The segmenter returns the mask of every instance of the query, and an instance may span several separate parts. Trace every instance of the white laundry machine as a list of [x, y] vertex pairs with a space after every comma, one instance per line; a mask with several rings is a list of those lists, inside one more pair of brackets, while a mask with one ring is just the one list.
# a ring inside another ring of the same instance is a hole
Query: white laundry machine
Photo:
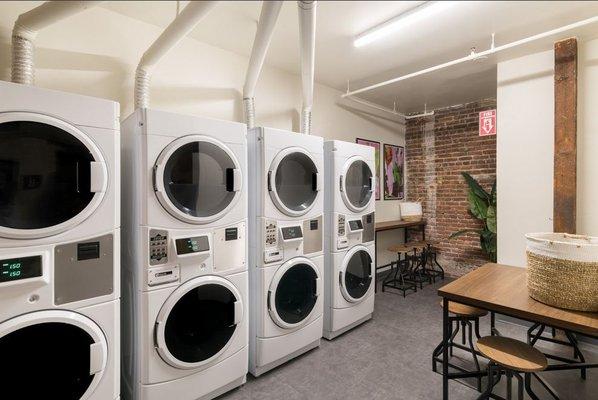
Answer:
[[255, 128], [248, 132], [249, 162], [252, 166], [249, 179], [250, 209], [249, 219], [250, 269], [250, 295], [251, 309], [249, 372], [257, 376], [311, 349], [319, 346], [322, 333], [323, 289], [323, 141], [321, 137], [305, 135], [269, 128]]
[[248, 319], [246, 125], [238, 123], [183, 115], [148, 109], [138, 109], [122, 123], [123, 143], [123, 393], [131, 400], [192, 400], [213, 398], [245, 382], [248, 362]]
[[374, 310], [375, 241], [375, 166], [374, 148], [347, 142], [334, 140], [324, 142], [324, 152], [326, 177], [325, 206], [326, 213], [325, 230], [325, 295], [323, 336], [329, 340], [335, 337], [371, 318]]
[[120, 390], [120, 165], [119, 104], [111, 101], [0, 81], [0, 359], [0, 376], [5, 377], [5, 391], [24, 399], [43, 398], [101, 400], [119, 398]]

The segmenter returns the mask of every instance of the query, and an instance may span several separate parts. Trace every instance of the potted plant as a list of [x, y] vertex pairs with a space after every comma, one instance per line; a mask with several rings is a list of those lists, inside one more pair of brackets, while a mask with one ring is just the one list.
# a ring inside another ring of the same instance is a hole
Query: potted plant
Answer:
[[469, 187], [468, 197], [469, 205], [469, 210], [472, 215], [483, 222], [483, 227], [480, 229], [464, 229], [451, 234], [449, 240], [468, 233], [475, 233], [479, 235], [480, 239], [480, 245], [483, 251], [487, 253], [492, 262], [496, 262], [497, 258], [497, 234], [496, 181], [494, 182], [490, 194], [468, 173], [462, 171], [462, 175]]

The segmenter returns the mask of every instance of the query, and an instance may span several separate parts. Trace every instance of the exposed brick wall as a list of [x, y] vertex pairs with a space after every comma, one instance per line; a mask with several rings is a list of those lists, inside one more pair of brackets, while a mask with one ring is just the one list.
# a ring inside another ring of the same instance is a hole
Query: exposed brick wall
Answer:
[[488, 99], [483, 101], [437, 110], [433, 116], [408, 120], [406, 127], [406, 153], [407, 197], [408, 201], [421, 201], [428, 222], [426, 230], [427, 239], [436, 243], [439, 248], [439, 260], [449, 275], [459, 276], [488, 261], [486, 254], [480, 249], [479, 238], [476, 234], [470, 234], [451, 240], [447, 239], [452, 233], [462, 229], [482, 227], [482, 223], [468, 213], [467, 186], [460, 172], [468, 172], [481, 183], [484, 188], [489, 190], [496, 177], [496, 136], [479, 137], [478, 132], [478, 112], [496, 108], [496, 99]]

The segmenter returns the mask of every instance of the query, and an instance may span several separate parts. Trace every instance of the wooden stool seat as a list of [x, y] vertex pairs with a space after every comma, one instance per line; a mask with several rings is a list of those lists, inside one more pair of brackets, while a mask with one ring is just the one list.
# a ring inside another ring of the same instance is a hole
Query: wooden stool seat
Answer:
[[[488, 311], [474, 307], [466, 305], [451, 301], [449, 301], [449, 312], [456, 315], [466, 317], [481, 317], [487, 315]], [[443, 307], [443, 302], [441, 301], [439, 306]]]
[[548, 366], [547, 358], [540, 351], [524, 342], [510, 338], [499, 336], [486, 336], [477, 341], [478, 350], [487, 358], [505, 368], [518, 372], [536, 372], [543, 371]]
[[402, 244], [392, 245], [387, 248], [388, 252], [399, 253], [409, 253], [416, 249], [420, 251], [424, 249], [426, 245], [421, 242], [407, 242], [409, 243]]

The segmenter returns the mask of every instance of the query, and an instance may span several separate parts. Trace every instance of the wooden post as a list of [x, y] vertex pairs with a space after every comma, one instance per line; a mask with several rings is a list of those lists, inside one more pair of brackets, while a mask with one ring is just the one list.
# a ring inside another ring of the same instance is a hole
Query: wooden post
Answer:
[[576, 233], [576, 215], [577, 141], [577, 39], [570, 38], [555, 43], [554, 99], [555, 103], [554, 116], [555, 131], [554, 176], [554, 195], [553, 228], [555, 232]]

